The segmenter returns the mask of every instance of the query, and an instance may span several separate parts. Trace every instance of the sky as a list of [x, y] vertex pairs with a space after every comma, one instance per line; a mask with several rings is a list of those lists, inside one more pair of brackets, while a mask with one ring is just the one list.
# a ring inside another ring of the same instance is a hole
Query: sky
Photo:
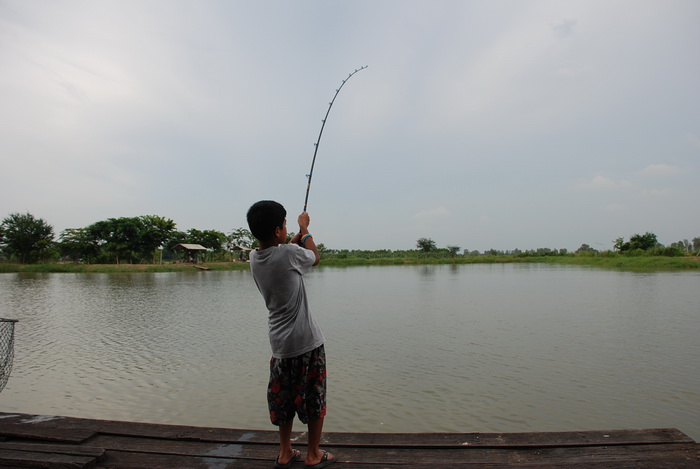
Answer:
[[174, 220], [179, 231], [212, 229], [227, 233], [246, 226], [245, 212], [255, 200], [274, 199], [286, 206], [289, 231], [297, 231], [296, 218], [303, 208], [309, 170], [323, 117], [336, 90], [356, 68], [368, 66], [348, 79], [331, 108], [318, 149], [307, 208], [315, 241], [331, 249], [415, 249], [418, 238], [432, 238], [438, 247], [455, 246], [472, 251], [550, 248], [575, 250], [584, 243], [598, 250], [611, 249], [616, 238], [653, 231], [663, 245], [700, 236], [700, 3], [695, 0], [447, 1], [440, 0], [266, 1], [0, 0], [0, 217], [27, 212], [52, 224], [56, 233], [111, 218], [157, 215]]

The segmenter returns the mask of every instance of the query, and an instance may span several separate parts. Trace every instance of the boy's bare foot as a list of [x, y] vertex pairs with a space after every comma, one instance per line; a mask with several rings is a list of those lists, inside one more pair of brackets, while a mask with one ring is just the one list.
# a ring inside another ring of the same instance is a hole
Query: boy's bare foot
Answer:
[[326, 467], [331, 464], [335, 462], [335, 457], [330, 453], [324, 450], [320, 459], [312, 460], [308, 460], [309, 456], [307, 454], [307, 459], [305, 463], [305, 469], [320, 469]]

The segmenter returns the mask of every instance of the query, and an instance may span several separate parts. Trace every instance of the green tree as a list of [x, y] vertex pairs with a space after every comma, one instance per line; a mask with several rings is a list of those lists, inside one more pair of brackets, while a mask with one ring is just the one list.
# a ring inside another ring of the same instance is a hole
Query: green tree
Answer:
[[643, 235], [637, 234], [631, 236], [629, 241], [625, 242], [623, 238], [619, 238], [614, 241], [614, 249], [620, 252], [634, 251], [637, 250], [647, 251], [661, 245], [658, 242], [657, 237], [654, 233], [648, 232]]
[[138, 249], [141, 260], [149, 259], [153, 255], [153, 263], [155, 263], [155, 253], [158, 248], [164, 245], [174, 231], [176, 226], [173, 220], [154, 215], [146, 215], [138, 218], [140, 223], [138, 237]]
[[232, 251], [235, 246], [241, 246], [250, 248], [254, 247], [257, 241], [249, 230], [244, 228], [239, 228], [234, 230], [228, 235], [227, 240], [227, 248]]
[[655, 234], [650, 232], [648, 232], [643, 235], [636, 234], [630, 237], [630, 250], [638, 249], [645, 250], [649, 250], [656, 247], [660, 245]]
[[424, 252], [429, 252], [434, 251], [437, 249], [436, 244], [432, 239], [428, 238], [421, 238], [417, 240], [417, 242], [416, 247]]
[[458, 246], [447, 245], [447, 249], [449, 252], [451, 257], [454, 258], [460, 250], [461, 248]]
[[88, 263], [93, 262], [98, 258], [100, 248], [98, 240], [91, 234], [87, 228], [80, 228], [76, 229], [66, 229], [61, 232], [58, 245], [59, 251], [62, 256], [67, 257], [75, 261], [82, 259]]
[[218, 252], [222, 251], [227, 239], [226, 235], [222, 232], [214, 230], [206, 230], [190, 229], [187, 233], [187, 243], [195, 244], [199, 244], [213, 251]]
[[7, 257], [10, 258], [14, 257], [21, 263], [32, 263], [41, 259], [49, 253], [54, 243], [54, 234], [53, 227], [41, 218], [36, 218], [29, 213], [24, 214], [14, 213], [4, 219], [0, 225], [0, 231], [2, 235], [0, 238], [0, 246]]
[[584, 243], [578, 248], [575, 252], [579, 254], [584, 253], [594, 253], [598, 252], [597, 250]]
[[140, 228], [141, 224], [139, 218], [133, 218], [124, 217], [120, 218], [112, 218], [94, 223], [86, 228], [91, 236], [95, 239], [97, 244], [101, 247], [101, 254], [107, 258], [114, 259], [114, 263], [118, 264], [122, 261], [127, 261], [131, 263], [137, 258], [140, 248]]
[[224, 247], [227, 242], [227, 236], [222, 232], [215, 230], [206, 230], [190, 229], [187, 233], [187, 243], [198, 244], [209, 249], [205, 256], [211, 261], [214, 255], [224, 252]]

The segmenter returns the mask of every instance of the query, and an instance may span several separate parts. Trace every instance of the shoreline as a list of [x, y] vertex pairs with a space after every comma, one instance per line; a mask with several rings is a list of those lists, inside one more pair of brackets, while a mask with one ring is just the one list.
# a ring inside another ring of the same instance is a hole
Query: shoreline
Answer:
[[[321, 259], [321, 267], [338, 267], [400, 265], [436, 265], [493, 264], [520, 264], [527, 263], [577, 266], [626, 271], [654, 272], [673, 271], [693, 271], [700, 270], [700, 257], [695, 256], [679, 257], [665, 257], [661, 256], [645, 257], [631, 257], [619, 255], [614, 257], [592, 256], [556, 256], [534, 257], [492, 256], [441, 258], [338, 258]], [[234, 262], [207, 262], [195, 264], [188, 263], [148, 264], [89, 264], [67, 263], [27, 264], [0, 263], [0, 273], [134, 273], [181, 272], [249, 270], [248, 262], [232, 261]]]

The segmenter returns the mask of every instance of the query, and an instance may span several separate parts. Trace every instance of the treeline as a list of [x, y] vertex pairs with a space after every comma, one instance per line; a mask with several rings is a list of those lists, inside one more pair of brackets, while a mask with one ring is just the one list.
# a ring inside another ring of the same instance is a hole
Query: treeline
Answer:
[[180, 259], [180, 253], [174, 249], [179, 244], [198, 244], [206, 248], [203, 261], [220, 261], [233, 260], [233, 248], [237, 245], [252, 246], [253, 238], [249, 231], [244, 229], [234, 229], [228, 234], [215, 230], [190, 229], [186, 231], [177, 230], [174, 220], [154, 215], [132, 217], [112, 218], [96, 222], [86, 227], [62, 230], [57, 240], [52, 226], [44, 220], [29, 214], [14, 213], [3, 219], [0, 225], [0, 258], [6, 261], [24, 263], [55, 261], [68, 261], [111, 264], [128, 263], [155, 263]]
[[[258, 243], [247, 229], [237, 228], [228, 233], [212, 230], [189, 229], [185, 231], [178, 230], [173, 220], [153, 215], [133, 217], [111, 218], [96, 222], [86, 227], [63, 230], [56, 239], [52, 225], [30, 214], [13, 213], [0, 222], [0, 259], [8, 262], [29, 263], [59, 261], [67, 261], [102, 264], [152, 264], [167, 261], [182, 260], [180, 252], [175, 249], [178, 244], [198, 244], [207, 249], [202, 260], [213, 262], [218, 261], [230, 261], [242, 257], [241, 251], [235, 252], [237, 247], [256, 248]], [[419, 238], [415, 250], [358, 250], [332, 249], [319, 244], [320, 255], [325, 259], [434, 258], [479, 257], [483, 256], [494, 257], [601, 256], [677, 256], [700, 255], [700, 237], [678, 241], [666, 246], [659, 243], [655, 234], [648, 232], [642, 235], [634, 234], [627, 240], [620, 238], [614, 241], [614, 251], [599, 251], [584, 243], [574, 253], [563, 249], [541, 248], [530, 250], [502, 250], [490, 249], [482, 252], [449, 245], [440, 249], [431, 238]]]
[[696, 237], [691, 242], [686, 239], [665, 246], [659, 243], [655, 234], [647, 232], [643, 235], [636, 234], [631, 236], [627, 242], [624, 238], [615, 239], [614, 250], [599, 251], [584, 243], [575, 251], [571, 252], [565, 249], [540, 248], [528, 250], [515, 249], [511, 250], [503, 250], [491, 249], [483, 251], [464, 249], [458, 246], [450, 245], [440, 249], [431, 238], [418, 238], [415, 250], [347, 250], [327, 249], [321, 244], [319, 250], [324, 258], [331, 259], [350, 259], [355, 258], [364, 259], [399, 258], [439, 258], [474, 257], [513, 257], [517, 258], [563, 256], [592, 256], [610, 257], [619, 255], [628, 256], [656, 256], [677, 257], [693, 255], [700, 256], [700, 237]]

